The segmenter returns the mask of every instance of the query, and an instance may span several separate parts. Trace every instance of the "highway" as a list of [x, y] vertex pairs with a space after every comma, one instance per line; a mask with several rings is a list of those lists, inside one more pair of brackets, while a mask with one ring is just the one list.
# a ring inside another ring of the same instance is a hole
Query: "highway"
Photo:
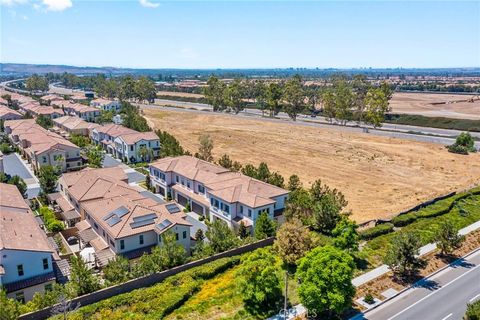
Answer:
[[356, 320], [364, 319], [373, 320], [413, 320], [417, 319], [428, 320], [461, 320], [465, 312], [467, 304], [475, 301], [480, 300], [480, 251], [477, 252], [458, 262], [426, 280], [423, 280], [415, 285], [414, 288], [409, 289], [386, 303], [369, 312], [352, 318]]

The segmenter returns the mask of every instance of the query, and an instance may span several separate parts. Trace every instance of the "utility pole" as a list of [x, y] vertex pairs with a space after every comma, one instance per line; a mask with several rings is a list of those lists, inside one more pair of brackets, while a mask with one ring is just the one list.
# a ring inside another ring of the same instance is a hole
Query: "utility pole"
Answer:
[[288, 270], [286, 270], [285, 273], [285, 289], [284, 306], [284, 320], [288, 319], [287, 318], [288, 312], [288, 308], [287, 304], [288, 300]]

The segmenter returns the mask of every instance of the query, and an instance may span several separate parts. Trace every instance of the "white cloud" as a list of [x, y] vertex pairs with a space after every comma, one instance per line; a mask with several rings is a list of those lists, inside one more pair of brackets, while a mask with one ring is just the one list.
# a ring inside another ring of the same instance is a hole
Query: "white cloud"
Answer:
[[49, 11], [62, 11], [73, 6], [72, 1], [70, 0], [42, 0], [43, 5], [44, 5], [46, 10]]
[[155, 3], [148, 0], [139, 0], [139, 2], [143, 7], [150, 8], [155, 8], [159, 7], [160, 4], [159, 3]]

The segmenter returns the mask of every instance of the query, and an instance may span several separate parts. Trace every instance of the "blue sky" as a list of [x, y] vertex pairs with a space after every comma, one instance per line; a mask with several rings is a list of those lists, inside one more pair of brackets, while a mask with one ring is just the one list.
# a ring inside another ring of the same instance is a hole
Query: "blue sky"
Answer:
[[142, 67], [153, 68], [228, 68], [317, 67], [321, 68], [378, 67], [480, 67], [480, 1], [462, 2], [425, 1], [421, 2], [406, 1], [340, 2], [315, 1], [303, 2], [272, 1], [202, 2], [142, 0], [106, 1], [54, 0], [1, 0], [1, 62], [60, 64], [87, 66]]

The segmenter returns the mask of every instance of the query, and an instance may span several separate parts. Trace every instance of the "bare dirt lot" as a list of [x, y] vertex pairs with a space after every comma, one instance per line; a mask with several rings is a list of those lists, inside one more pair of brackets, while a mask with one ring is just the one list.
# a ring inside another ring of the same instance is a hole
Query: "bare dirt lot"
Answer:
[[467, 95], [420, 93], [394, 93], [390, 105], [392, 108], [392, 113], [414, 114], [432, 117], [441, 117], [465, 119], [471, 119], [475, 120], [480, 119], [480, 97], [477, 96], [474, 102], [467, 102], [475, 96]]
[[349, 202], [348, 208], [353, 211], [353, 218], [359, 222], [380, 218], [390, 217], [421, 202], [446, 193], [468, 187], [480, 181], [480, 154], [465, 156], [448, 153], [443, 146], [356, 133], [347, 133], [335, 128], [323, 129], [292, 124], [261, 121], [257, 119], [246, 119], [229, 115], [145, 109], [144, 114], [155, 129], [166, 130], [177, 137], [184, 147], [194, 153], [198, 148], [198, 137], [204, 133], [209, 134], [214, 140], [214, 155], [217, 159], [223, 154], [228, 154], [231, 158], [244, 164], [249, 163], [257, 165], [262, 161], [266, 162], [272, 170], [278, 171], [287, 178], [294, 173], [307, 185], [318, 179], [342, 191]]

